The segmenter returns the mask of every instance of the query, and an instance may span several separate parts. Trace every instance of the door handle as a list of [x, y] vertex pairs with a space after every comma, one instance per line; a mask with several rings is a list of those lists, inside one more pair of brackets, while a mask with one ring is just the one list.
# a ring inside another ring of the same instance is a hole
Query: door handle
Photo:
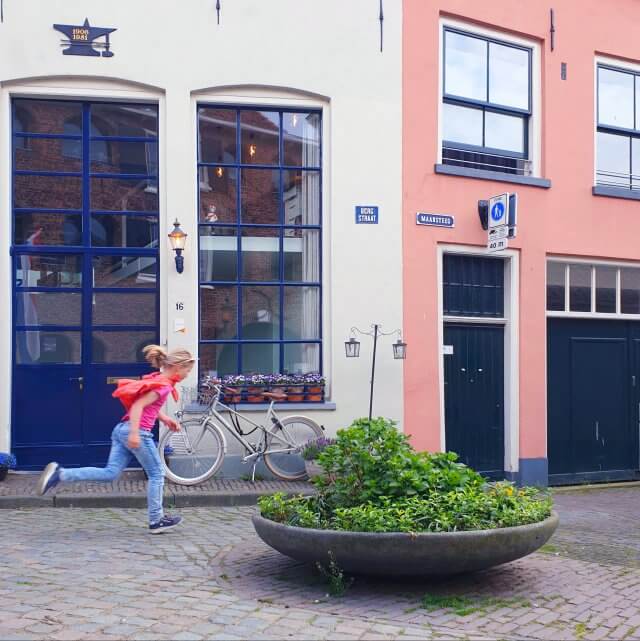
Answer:
[[598, 442], [599, 438], [599, 423], [597, 420], [595, 424], [596, 428], [596, 439]]
[[80, 376], [81, 377], [73, 377], [69, 378], [69, 381], [73, 382], [74, 381], [78, 382], [79, 386], [79, 388], [82, 392], [83, 388], [84, 377]]

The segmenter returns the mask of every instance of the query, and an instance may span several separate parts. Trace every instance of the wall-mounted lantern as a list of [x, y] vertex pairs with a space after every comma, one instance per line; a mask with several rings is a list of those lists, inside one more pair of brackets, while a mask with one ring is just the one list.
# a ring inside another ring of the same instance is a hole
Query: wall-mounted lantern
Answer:
[[168, 235], [171, 247], [176, 253], [175, 260], [176, 270], [178, 273], [182, 273], [184, 269], [184, 258], [182, 255], [186, 242], [187, 234], [181, 229], [179, 221], [176, 219], [174, 223], [174, 229]]

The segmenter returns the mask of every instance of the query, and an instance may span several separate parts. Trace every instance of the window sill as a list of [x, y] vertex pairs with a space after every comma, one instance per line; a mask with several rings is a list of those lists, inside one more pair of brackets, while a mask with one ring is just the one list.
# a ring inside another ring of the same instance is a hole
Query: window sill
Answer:
[[[276, 411], [287, 411], [291, 410], [298, 411], [335, 411], [337, 408], [335, 402], [326, 402], [284, 402], [275, 404]], [[230, 407], [240, 412], [253, 411], [258, 411], [263, 412], [269, 407], [269, 403], [239, 403], [235, 405], [230, 404]], [[206, 409], [205, 405], [191, 404], [185, 408], [185, 413], [204, 413]]]
[[636, 191], [627, 188], [603, 186], [596, 185], [592, 189], [593, 196], [600, 196], [618, 198], [632, 200], [640, 200], [640, 190]]
[[473, 169], [452, 165], [434, 164], [435, 173], [477, 179], [511, 183], [547, 189], [551, 187], [551, 180], [544, 178], [539, 178], [527, 176], [522, 176], [487, 170]]

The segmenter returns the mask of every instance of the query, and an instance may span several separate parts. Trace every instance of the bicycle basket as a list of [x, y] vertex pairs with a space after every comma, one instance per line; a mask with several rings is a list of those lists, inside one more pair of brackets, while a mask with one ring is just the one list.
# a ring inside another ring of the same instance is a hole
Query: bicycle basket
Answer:
[[203, 407], [210, 407], [214, 402], [218, 393], [216, 388], [207, 386], [195, 387], [185, 387], [181, 387], [180, 400], [180, 410], [184, 412], [195, 411], [201, 411]]

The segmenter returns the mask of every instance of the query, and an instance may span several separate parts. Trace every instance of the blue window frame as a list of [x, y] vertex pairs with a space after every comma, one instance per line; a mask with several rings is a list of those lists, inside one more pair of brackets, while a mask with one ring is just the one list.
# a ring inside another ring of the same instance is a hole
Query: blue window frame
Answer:
[[322, 169], [322, 119], [320, 111], [202, 104], [198, 106], [199, 272], [200, 358], [201, 372], [220, 376], [228, 374], [322, 372], [322, 217], [321, 213]]
[[597, 152], [596, 183], [600, 185], [635, 190], [640, 189], [640, 73], [605, 65], [598, 65], [597, 72], [598, 93], [597, 110]]
[[[158, 243], [157, 107], [151, 105], [26, 99], [13, 100], [14, 127], [13, 134], [13, 221], [15, 362], [19, 365], [66, 364], [102, 364], [143, 362], [143, 345], [158, 341], [159, 296]], [[153, 159], [140, 164], [139, 157]]]
[[532, 113], [531, 80], [532, 49], [446, 27], [444, 31], [443, 82], [442, 162], [471, 169], [481, 169], [521, 175], [529, 174], [529, 121]]

